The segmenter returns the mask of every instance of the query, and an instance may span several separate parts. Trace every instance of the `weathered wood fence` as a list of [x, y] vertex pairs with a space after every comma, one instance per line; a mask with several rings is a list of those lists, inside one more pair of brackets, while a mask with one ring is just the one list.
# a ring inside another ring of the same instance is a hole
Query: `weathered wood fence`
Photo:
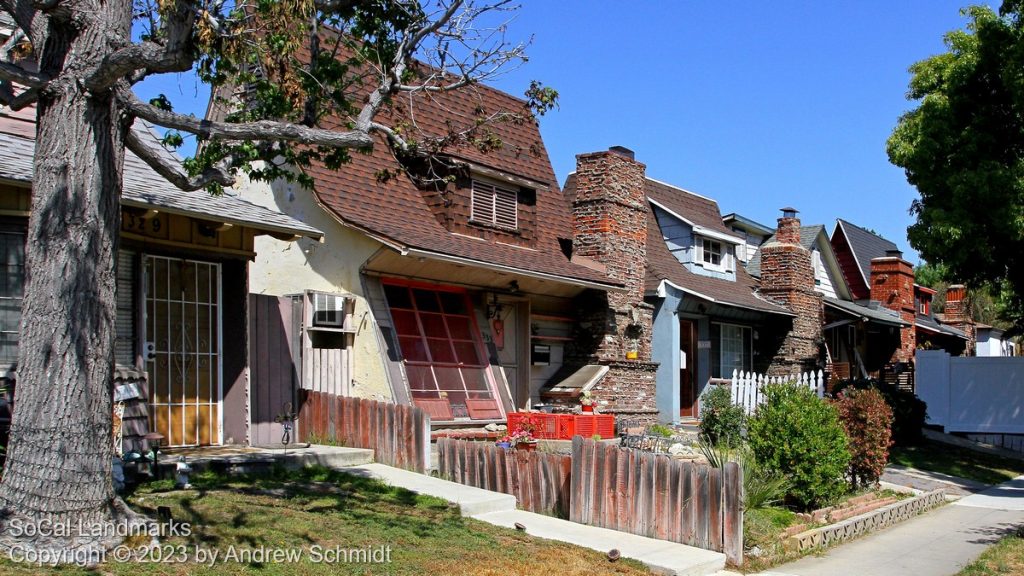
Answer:
[[672, 459], [668, 456], [632, 450], [623, 450], [614, 445], [576, 437], [573, 441], [570, 520], [581, 523], [684, 544], [725, 553], [729, 561], [738, 565], [742, 563], [743, 539], [743, 491], [742, 472], [738, 464], [731, 462], [721, 469]]
[[489, 443], [444, 439], [438, 440], [438, 467], [441, 477], [459, 483], [515, 495], [521, 507], [530, 511], [556, 515], [576, 522], [685, 544], [725, 553], [731, 563], [742, 564], [743, 515], [742, 471], [735, 462], [721, 469], [674, 460], [667, 456], [620, 448], [615, 444], [594, 441], [577, 436], [573, 441], [572, 456], [539, 452], [505, 451]]
[[303, 442], [324, 441], [334, 442], [347, 447], [374, 449], [374, 460], [381, 463], [422, 473], [428, 469], [430, 453], [430, 418], [424, 411], [416, 407], [375, 401], [370, 399], [346, 397], [300, 389], [300, 408], [298, 422], [298, 439]]
[[768, 376], [751, 372], [734, 371], [730, 382], [732, 402], [736, 405], [743, 407], [748, 415], [753, 414], [759, 404], [764, 400], [763, 391], [765, 386], [790, 382], [813, 391], [821, 398], [824, 394], [826, 382], [823, 371], [783, 376]]
[[471, 442], [440, 437], [437, 443], [438, 453], [438, 470], [441, 477], [458, 483], [516, 496], [519, 506], [525, 510], [568, 518], [570, 505], [569, 498], [571, 459], [569, 455], [519, 450], [506, 450], [485, 442]]

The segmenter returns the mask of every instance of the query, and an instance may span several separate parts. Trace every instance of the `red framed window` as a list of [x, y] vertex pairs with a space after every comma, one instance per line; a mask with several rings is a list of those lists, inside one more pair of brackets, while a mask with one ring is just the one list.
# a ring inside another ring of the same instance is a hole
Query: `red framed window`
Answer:
[[498, 409], [494, 387], [488, 372], [488, 362], [467, 293], [462, 289], [389, 280], [384, 282], [384, 289], [407, 372], [411, 392], [414, 402], [428, 409], [432, 417], [439, 419], [486, 417]]

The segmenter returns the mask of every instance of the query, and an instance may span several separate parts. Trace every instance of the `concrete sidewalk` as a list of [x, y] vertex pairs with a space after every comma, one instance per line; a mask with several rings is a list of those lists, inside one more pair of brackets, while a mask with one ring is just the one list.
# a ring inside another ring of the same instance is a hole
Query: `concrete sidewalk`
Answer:
[[391, 485], [401, 487], [420, 494], [435, 496], [458, 504], [463, 515], [496, 525], [511, 528], [520, 523], [530, 535], [573, 544], [605, 553], [617, 548], [623, 557], [638, 560], [659, 573], [683, 576], [701, 576], [713, 574], [725, 567], [724, 554], [684, 545], [576, 523], [540, 514], [517, 510], [515, 496], [475, 488], [379, 464], [369, 464], [345, 469], [346, 472], [377, 478]]
[[1007, 533], [1024, 524], [1024, 476], [971, 495], [880, 532], [828, 550], [821, 556], [804, 558], [775, 568], [761, 576], [902, 576], [906, 575], [935, 576], [954, 575]]

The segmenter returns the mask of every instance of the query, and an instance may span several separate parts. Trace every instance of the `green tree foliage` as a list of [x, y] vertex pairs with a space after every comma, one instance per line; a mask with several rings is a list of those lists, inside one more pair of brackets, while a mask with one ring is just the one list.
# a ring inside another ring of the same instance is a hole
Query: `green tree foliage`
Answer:
[[767, 386], [764, 391], [765, 399], [748, 423], [748, 442], [758, 462], [769, 470], [777, 471], [788, 477], [791, 483], [789, 498], [798, 508], [813, 508], [830, 503], [844, 494], [847, 486], [845, 476], [850, 460], [847, 439], [834, 406], [818, 397], [808, 389], [789, 384]]
[[947, 277], [974, 287], [989, 283], [1006, 288], [1005, 314], [1019, 327], [1024, 326], [1024, 134], [1024, 34], [1021, 0], [1006, 0], [998, 13], [981, 5], [963, 10], [969, 20], [966, 28], [948, 33], [944, 40], [949, 51], [914, 64], [908, 98], [917, 101], [919, 106], [902, 116], [887, 143], [890, 162], [905, 169], [908, 181], [917, 188], [920, 196], [910, 207], [917, 220], [908, 230], [909, 242], [925, 259], [948, 269]]

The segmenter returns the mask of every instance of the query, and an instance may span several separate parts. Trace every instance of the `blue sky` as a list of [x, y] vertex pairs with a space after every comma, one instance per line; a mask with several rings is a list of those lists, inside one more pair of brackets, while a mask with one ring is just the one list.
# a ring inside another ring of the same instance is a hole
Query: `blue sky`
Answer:
[[[651, 177], [717, 200], [724, 215], [734, 211], [773, 227], [781, 206], [797, 207], [804, 224], [826, 224], [830, 233], [837, 217], [874, 230], [898, 244], [913, 262], [918, 258], [906, 241], [906, 228], [913, 220], [907, 211], [916, 194], [901, 170], [888, 163], [884, 144], [899, 116], [913, 105], [905, 99], [911, 63], [944, 51], [942, 35], [966, 23], [959, 13], [966, 0], [715, 2], [537, 0], [525, 3], [508, 30], [511, 38], [533, 37], [529, 63], [494, 82], [499, 88], [520, 96], [531, 79], [539, 79], [560, 91], [560, 108], [541, 118], [541, 131], [560, 182], [575, 168], [575, 155], [619, 145], [633, 149]], [[190, 76], [163, 76], [139, 91], [145, 96], [165, 91], [181, 110], [203, 114], [206, 97]]]

